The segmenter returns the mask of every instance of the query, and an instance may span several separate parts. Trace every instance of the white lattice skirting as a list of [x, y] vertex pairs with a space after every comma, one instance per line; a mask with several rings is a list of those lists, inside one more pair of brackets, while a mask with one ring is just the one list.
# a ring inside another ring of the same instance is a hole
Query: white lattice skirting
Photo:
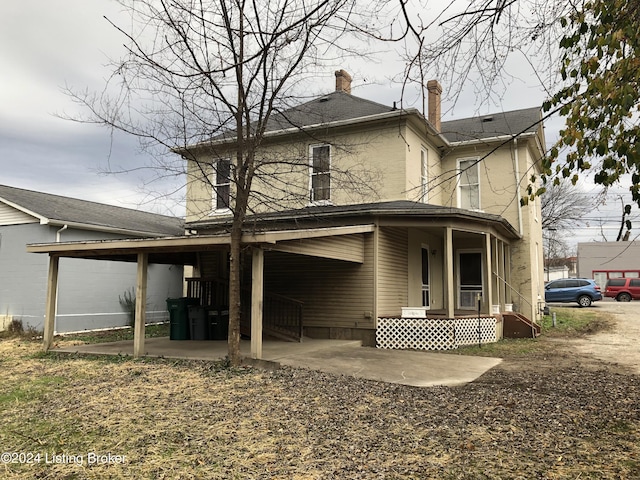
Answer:
[[437, 350], [457, 349], [459, 346], [472, 345], [497, 342], [498, 338], [497, 320], [493, 317], [443, 319], [431, 318], [379, 318], [376, 333], [377, 348], [394, 349]]

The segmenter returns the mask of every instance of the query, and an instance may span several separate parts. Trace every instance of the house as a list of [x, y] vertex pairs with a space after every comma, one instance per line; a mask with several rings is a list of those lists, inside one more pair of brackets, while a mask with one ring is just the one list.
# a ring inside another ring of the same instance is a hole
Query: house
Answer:
[[616, 242], [579, 242], [577, 247], [578, 275], [581, 278], [592, 278], [604, 292], [608, 278], [640, 278], [640, 242], [634, 241], [620, 241]]
[[[440, 119], [440, 84], [429, 81], [429, 118], [414, 109], [397, 109], [351, 95], [349, 75], [342, 70], [336, 72], [336, 91], [272, 116], [260, 152], [260, 170], [268, 174], [256, 178], [242, 242], [246, 245], [244, 314], [251, 310], [252, 356], [261, 358], [261, 332], [276, 336], [288, 333], [321, 338], [361, 339], [364, 345], [380, 344], [382, 330], [390, 343], [425, 334], [412, 320], [431, 320], [448, 332], [457, 318], [476, 320], [467, 327], [477, 336], [479, 316], [498, 337], [501, 314], [514, 315], [534, 328], [543, 295], [543, 257], [539, 201], [519, 206], [530, 176], [538, 171], [539, 160], [545, 151], [540, 108], [534, 108], [445, 122]], [[223, 135], [176, 151], [188, 160], [186, 236], [147, 241], [113, 242], [99, 246], [73, 243], [30, 246], [30, 251], [50, 254], [53, 269], [60, 256], [121, 256], [137, 262], [142, 283], [147, 263], [177, 261], [176, 255], [192, 268], [188, 278], [189, 296], [198, 297], [203, 305], [223, 306], [227, 296], [230, 208], [234, 198], [231, 176], [235, 147], [233, 139]], [[144, 354], [144, 337], [139, 335], [134, 343], [135, 354]]]
[[[180, 219], [8, 186], [0, 185], [0, 328], [12, 320], [21, 320], [23, 326], [43, 330], [48, 265], [46, 257], [26, 253], [26, 244], [84, 240], [99, 241], [137, 237], [150, 238], [181, 234], [184, 230]], [[136, 286], [136, 269], [130, 264], [66, 258], [62, 262], [55, 325], [56, 332], [65, 332], [121, 326], [129, 323], [128, 315], [120, 304], [119, 298]], [[147, 302], [149, 309], [148, 321], [161, 321], [167, 318], [165, 301], [168, 296], [182, 296], [182, 265], [176, 266], [154, 266], [150, 272]]]

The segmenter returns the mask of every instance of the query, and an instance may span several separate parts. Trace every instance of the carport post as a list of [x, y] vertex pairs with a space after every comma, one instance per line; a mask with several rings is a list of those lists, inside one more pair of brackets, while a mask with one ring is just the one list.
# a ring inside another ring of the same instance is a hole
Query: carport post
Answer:
[[262, 248], [258, 247], [254, 247], [252, 253], [252, 282], [251, 325], [251, 357], [255, 359], [262, 359], [262, 341], [263, 307], [263, 284], [264, 262], [264, 252]]
[[134, 333], [134, 358], [144, 355], [145, 326], [146, 320], [146, 306], [147, 286], [148, 254], [144, 253], [139, 253], [137, 257], [137, 275], [136, 298], [135, 312]]
[[57, 288], [59, 265], [59, 257], [54, 255], [50, 255], [49, 264], [47, 290], [45, 317], [43, 340], [43, 347], [44, 351], [48, 351], [51, 347], [53, 342], [53, 337], [55, 325]]

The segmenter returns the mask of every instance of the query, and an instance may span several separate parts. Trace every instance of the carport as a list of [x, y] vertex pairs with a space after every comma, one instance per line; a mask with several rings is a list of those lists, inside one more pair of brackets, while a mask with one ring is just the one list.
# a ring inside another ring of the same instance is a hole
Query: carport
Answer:
[[[189, 265], [197, 265], [197, 253], [228, 249], [230, 242], [230, 234], [215, 234], [213, 235], [191, 235], [153, 239], [137, 239], [67, 242], [27, 245], [27, 251], [33, 253], [49, 254], [49, 263], [43, 344], [44, 351], [51, 349], [53, 342], [58, 282], [59, 259], [63, 257], [72, 258], [86, 258], [109, 261], [137, 262], [136, 307], [134, 329], [133, 356], [137, 357], [145, 355], [146, 294], [148, 267], [149, 263]], [[251, 358], [262, 359], [262, 307], [264, 275], [264, 247], [275, 248], [279, 242], [295, 240], [363, 234], [373, 231], [374, 225], [360, 225], [356, 226], [318, 228], [274, 231], [243, 235], [242, 244], [252, 246], [251, 313]]]

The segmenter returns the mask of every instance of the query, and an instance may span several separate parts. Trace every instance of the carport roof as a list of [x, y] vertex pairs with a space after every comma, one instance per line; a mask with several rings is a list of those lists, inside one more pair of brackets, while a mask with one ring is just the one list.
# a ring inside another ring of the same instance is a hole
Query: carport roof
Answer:
[[[366, 233], [374, 231], [376, 223], [411, 226], [441, 227], [449, 225], [459, 229], [461, 224], [470, 230], [475, 226], [478, 231], [489, 226], [507, 239], [519, 239], [519, 235], [509, 222], [497, 215], [407, 201], [396, 201], [342, 206], [319, 206], [273, 213], [247, 218], [246, 229], [242, 241], [246, 244], [273, 244], [281, 241]], [[191, 229], [201, 229], [202, 234], [151, 239], [131, 239], [67, 242], [27, 245], [27, 251], [34, 253], [44, 253], [64, 257], [89, 258], [129, 261], [136, 261], [138, 253], [148, 253], [150, 263], [179, 264], [186, 265], [195, 264], [197, 252], [225, 249], [230, 243], [230, 236], [226, 230], [230, 221], [229, 217], [190, 224]]]

